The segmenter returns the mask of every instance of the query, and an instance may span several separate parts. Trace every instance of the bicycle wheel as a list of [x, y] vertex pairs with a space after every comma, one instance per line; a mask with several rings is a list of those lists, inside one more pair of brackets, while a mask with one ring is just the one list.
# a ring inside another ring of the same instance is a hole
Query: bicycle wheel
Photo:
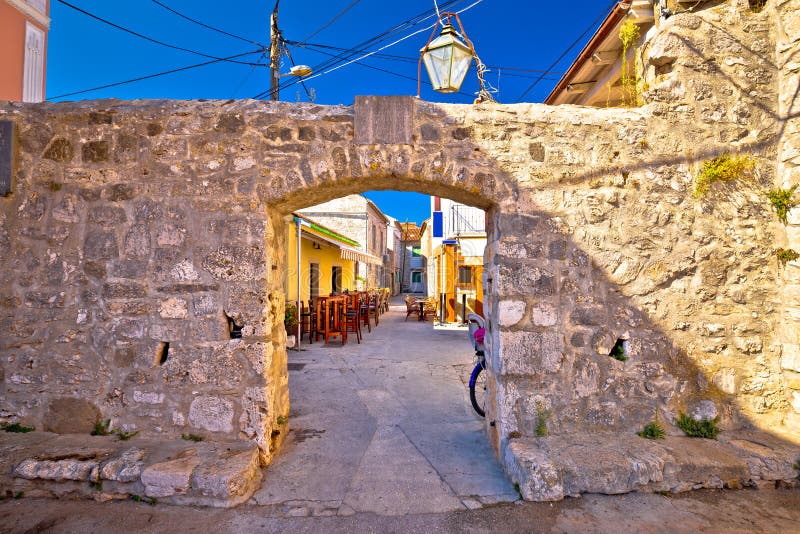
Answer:
[[485, 417], [486, 389], [486, 375], [483, 371], [483, 366], [480, 361], [475, 367], [472, 372], [469, 383], [470, 400], [473, 407], [480, 416]]

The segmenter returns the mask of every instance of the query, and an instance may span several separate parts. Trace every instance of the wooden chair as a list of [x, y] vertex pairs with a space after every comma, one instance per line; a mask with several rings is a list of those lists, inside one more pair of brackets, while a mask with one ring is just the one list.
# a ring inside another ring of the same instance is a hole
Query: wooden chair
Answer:
[[437, 313], [438, 305], [436, 297], [428, 297], [423, 303], [423, 320], [426, 320], [429, 315], [436, 319]]
[[372, 292], [369, 296], [369, 303], [367, 309], [367, 313], [374, 318], [376, 327], [379, 323], [379, 292]]
[[346, 308], [344, 312], [344, 316], [345, 327], [344, 325], [345, 335], [349, 332], [352, 332], [356, 334], [357, 341], [359, 345], [362, 338], [361, 327], [361, 311], [359, 295], [354, 293], [346, 296]]
[[406, 295], [405, 299], [405, 303], [407, 308], [407, 313], [404, 321], [407, 321], [408, 317], [413, 314], [418, 315], [420, 311], [420, 304], [413, 298], [410, 295]]
[[311, 301], [309, 301], [309, 306], [305, 308], [305, 304], [301, 300], [300, 326], [301, 324], [300, 339], [302, 340], [304, 335], [308, 334], [309, 344], [312, 344], [316, 333], [316, 317], [314, 308]]
[[363, 325], [367, 327], [368, 330], [371, 334], [371, 329], [369, 309], [370, 301], [370, 296], [368, 292], [359, 292], [359, 308], [360, 320], [363, 321]]

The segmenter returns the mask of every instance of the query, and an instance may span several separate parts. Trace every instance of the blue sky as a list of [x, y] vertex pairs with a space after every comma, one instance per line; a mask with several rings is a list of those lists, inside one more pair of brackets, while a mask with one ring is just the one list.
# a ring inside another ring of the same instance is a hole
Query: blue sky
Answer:
[[[90, 18], [56, 0], [51, 0], [51, 24], [48, 53], [47, 98], [53, 100], [116, 98], [226, 99], [255, 97], [269, 88], [268, 67], [222, 62], [127, 84], [61, 98], [64, 94], [210, 61], [210, 58], [152, 43]], [[482, 61], [490, 67], [485, 79], [497, 90], [495, 97], [500, 103], [541, 102], [580, 50], [612, 3], [605, 1], [576, 0], [570, 3], [496, 0], [438, 0], [441, 10], [459, 11], [466, 32]], [[236, 35], [239, 39], [215, 32], [175, 15], [153, 0], [66, 0], [71, 4], [118, 25], [163, 42], [218, 58], [253, 52], [235, 59], [242, 62], [268, 64], [260, 48], [269, 42], [269, 18], [275, 1], [157, 0], [164, 5], [198, 21]], [[281, 0], [278, 20], [285, 40], [308, 44], [288, 46], [295, 64], [319, 65], [341, 50], [351, 48], [434, 9], [433, 0], [407, 0], [391, 3], [377, 0], [305, 1]], [[404, 40], [377, 53], [393, 57], [372, 56], [330, 72], [319, 71], [302, 86], [289, 76], [282, 78], [281, 101], [308, 101], [310, 93], [318, 104], [352, 104], [355, 95], [414, 95], [417, 91], [417, 59], [431, 32], [432, 17], [413, 25], [408, 24], [356, 54], [353, 59], [402, 39]], [[392, 217], [420, 221], [428, 216], [429, 202], [421, 195], [382, 192], [368, 195]], [[460, 94], [443, 95], [423, 84], [421, 97], [429, 101], [471, 103], [478, 85], [473, 65]], [[592, 28], [552, 71], [536, 81], [577, 38]], [[287, 74], [292, 63], [284, 56], [281, 71]], [[334, 22], [313, 34], [338, 15]], [[535, 86], [522, 96], [535, 81]]]

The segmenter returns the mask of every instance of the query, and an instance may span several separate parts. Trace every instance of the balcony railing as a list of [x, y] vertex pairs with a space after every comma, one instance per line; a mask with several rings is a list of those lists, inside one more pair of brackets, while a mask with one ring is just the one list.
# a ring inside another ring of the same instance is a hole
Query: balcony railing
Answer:
[[485, 233], [486, 229], [485, 222], [485, 213], [482, 209], [461, 205], [453, 205], [447, 221], [445, 230], [447, 237], [466, 234], [476, 234]]

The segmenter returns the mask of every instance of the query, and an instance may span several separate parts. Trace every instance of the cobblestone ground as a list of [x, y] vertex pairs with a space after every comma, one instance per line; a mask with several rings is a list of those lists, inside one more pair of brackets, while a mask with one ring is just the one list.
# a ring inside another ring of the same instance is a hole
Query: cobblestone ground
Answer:
[[268, 507], [268, 515], [290, 516], [343, 515], [365, 512], [387, 515], [447, 512], [518, 500], [518, 493], [506, 479], [486, 437], [483, 421], [470, 407], [467, 384], [474, 358], [465, 329], [434, 329], [430, 321], [420, 322], [413, 316], [406, 321], [405, 305], [398, 299], [371, 332], [364, 331], [361, 345], [351, 333], [346, 346], [338, 342], [305, 344], [301, 352], [289, 351], [289, 374], [291, 403], [290, 432], [283, 449], [264, 473], [263, 485], [249, 503]]

